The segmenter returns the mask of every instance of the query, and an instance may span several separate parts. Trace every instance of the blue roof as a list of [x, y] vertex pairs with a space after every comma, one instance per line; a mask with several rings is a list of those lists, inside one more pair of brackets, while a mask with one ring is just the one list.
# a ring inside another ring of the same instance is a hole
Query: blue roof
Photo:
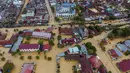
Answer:
[[130, 47], [130, 40], [127, 40], [123, 43], [127, 46]]
[[75, 7], [77, 5], [74, 3], [62, 3], [62, 6], [65, 7]]
[[81, 51], [84, 55], [85, 53], [87, 57], [89, 55], [87, 49], [86, 51], [86, 47], [83, 45], [81, 45]]
[[118, 56], [122, 56], [123, 54], [116, 48], [114, 49], [115, 51], [118, 55]]
[[19, 47], [19, 46], [21, 43], [23, 39], [23, 37], [19, 36], [18, 39], [14, 44], [11, 50], [11, 52], [16, 52], [16, 51]]
[[125, 52], [129, 49], [123, 44], [120, 44], [120, 43], [116, 45], [119, 50], [120, 48], [120, 51]]

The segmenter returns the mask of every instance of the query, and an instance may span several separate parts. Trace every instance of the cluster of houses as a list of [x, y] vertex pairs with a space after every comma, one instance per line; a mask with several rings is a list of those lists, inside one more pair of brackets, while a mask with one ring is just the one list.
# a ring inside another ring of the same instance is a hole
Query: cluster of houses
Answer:
[[52, 33], [48, 32], [44, 32], [48, 30], [49, 31], [51, 31], [50, 28], [45, 29], [47, 30], [42, 31], [38, 31], [34, 30], [36, 31], [28, 30], [23, 30], [22, 33], [18, 34], [20, 33], [17, 33], [11, 36], [11, 38], [7, 40], [4, 39], [6, 38], [4, 33], [3, 36], [1, 33], [0, 40], [0, 46], [4, 47], [11, 48], [9, 52], [16, 52], [18, 49], [22, 52], [32, 52], [40, 50], [41, 51], [49, 51], [51, 49], [51, 45], [49, 44], [43, 44], [45, 45], [41, 44], [27, 44], [23, 43], [24, 37], [27, 37], [28, 36], [32, 38], [46, 39], [49, 40], [52, 38]]
[[21, 16], [22, 17], [19, 22], [20, 24], [27, 25], [44, 25], [48, 22], [49, 18], [49, 16], [46, 5], [45, 6], [45, 1], [43, 0], [29, 0], [29, 2], [23, 12]]
[[4, 23], [8, 21], [11, 23], [11, 22], [15, 23], [20, 12], [23, 6], [24, 2], [24, 0], [0, 0], [0, 23]]
[[23, 39], [23, 37], [25, 37], [29, 36], [33, 38], [45, 39], [49, 39], [48, 40], [52, 38], [52, 33], [41, 31], [23, 31], [23, 33], [19, 34], [18, 38], [17, 39], [13, 44], [11, 48], [10, 52], [16, 52], [18, 48], [21, 52], [32, 52], [40, 50], [43, 51], [49, 51], [51, 48], [52, 47], [48, 44], [43, 44], [45, 45], [39, 44], [26, 44], [22, 43]]
[[[125, 6], [128, 5], [130, 6], [130, 3], [126, 2], [129, 0], [104, 0], [106, 1], [102, 0], [87, 0], [89, 1], [85, 1], [78, 4], [82, 6], [85, 8], [84, 16], [86, 21], [94, 20], [98, 20], [107, 18], [108, 16], [112, 16], [116, 18], [124, 18], [128, 16], [128, 14], [125, 9], [126, 9]], [[115, 4], [113, 3], [117, 3], [117, 4], [118, 5], [114, 7], [114, 6], [112, 5], [117, 5]], [[121, 7], [125, 7], [121, 9], [120, 10]], [[125, 2], [126, 5], [124, 5]], [[121, 6], [118, 6], [119, 4]]]
[[[74, 60], [78, 61], [78, 64], [75, 65], [74, 68], [75, 66], [74, 70], [81, 73], [95, 73], [93, 72], [98, 73], [107, 73], [107, 71], [105, 67], [104, 68], [103, 64], [98, 56], [93, 55], [89, 55], [87, 49], [87, 47], [83, 44], [79, 46], [81, 47], [81, 48], [74, 46], [76, 47], [71, 47], [67, 49], [68, 50], [64, 52], [64, 55], [56, 55], [59, 57], [63, 57], [66, 59], [64, 60], [71, 61], [69, 60]], [[97, 70], [94, 70], [95, 69]]]
[[[130, 54], [128, 52], [130, 51], [130, 40], [127, 40], [122, 43], [120, 43], [116, 44], [116, 48], [112, 49], [111, 48], [108, 52], [111, 57], [113, 60], [117, 60], [119, 58], [123, 56], [123, 54], [128, 53], [128, 55]], [[128, 72], [130, 69], [130, 60], [128, 59], [124, 59], [126, 60], [122, 60], [122, 61], [117, 63], [117, 67], [123, 72]]]
[[71, 44], [78, 43], [82, 40], [87, 38], [91, 36], [95, 36], [99, 34], [98, 30], [95, 28], [93, 30], [85, 27], [86, 26], [80, 26], [78, 27], [59, 27], [59, 34], [64, 35], [70, 35], [73, 37], [69, 38], [61, 38], [63, 39], [59, 40], [59, 44], [66, 45], [67, 44]]
[[81, 6], [86, 9], [84, 10], [83, 14], [84, 18], [86, 21], [97, 20], [107, 19], [109, 17], [107, 16], [112, 16], [116, 18], [125, 18], [127, 17], [129, 12], [128, 13], [128, 9], [130, 5], [130, 1], [128, 0], [55, 0], [57, 1], [53, 0], [48, 0], [50, 1], [50, 5], [53, 6], [57, 7], [56, 8], [56, 17], [69, 18], [73, 17], [75, 14], [76, 16], [76, 12], [74, 8], [76, 5], [76, 4]]
[[[116, 44], [116, 48], [113, 49], [111, 49], [108, 52], [113, 60], [115, 60], [124, 55], [123, 54], [125, 54], [127, 51], [130, 51], [130, 40], [126, 40], [126, 41], [124, 41], [124, 43], [118, 43], [118, 44]], [[122, 53], [124, 53], [122, 54]]]

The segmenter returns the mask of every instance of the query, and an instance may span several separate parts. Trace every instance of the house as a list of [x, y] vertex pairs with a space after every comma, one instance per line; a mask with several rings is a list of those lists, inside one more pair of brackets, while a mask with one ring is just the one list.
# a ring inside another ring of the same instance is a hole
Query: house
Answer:
[[11, 52], [16, 52], [19, 47], [19, 46], [21, 43], [23, 39], [23, 37], [19, 36], [17, 39], [17, 40], [13, 45], [11, 49]]
[[125, 60], [120, 61], [122, 62], [117, 63], [117, 67], [123, 72], [126, 72], [130, 70], [130, 60], [129, 59], [125, 59]]
[[72, 28], [66, 28], [68, 27], [63, 28], [59, 27], [59, 34], [72, 35], [73, 33]]
[[20, 51], [25, 52], [31, 52], [38, 51], [40, 47], [40, 45], [36, 44], [20, 44], [19, 49]]
[[10, 45], [14, 44], [9, 40], [0, 40], [0, 46]]
[[130, 40], [126, 40], [124, 43], [130, 50]]
[[85, 54], [87, 58], [88, 56], [89, 58], [89, 55], [87, 49], [83, 43], [81, 46], [81, 50], [79, 50], [83, 53], [81, 54]]
[[73, 44], [79, 42], [77, 39], [78, 38], [64, 38], [66, 39], [62, 39], [58, 42], [61, 44], [65, 44], [63, 45], [68, 44]]
[[88, 60], [92, 66], [92, 67], [97, 69], [100, 68], [101, 64], [102, 66], [102, 63], [99, 57], [97, 56], [90, 56], [92, 57], [88, 58]]
[[106, 68], [101, 66], [98, 70], [98, 73], [108, 73]]
[[67, 50], [68, 54], [79, 54], [80, 52], [79, 48], [77, 47], [70, 48], [72, 47], [68, 48], [68, 52]]
[[43, 44], [43, 49], [41, 50], [45, 51], [49, 51], [51, 49], [51, 45], [47, 44], [45, 44], [44, 46]]
[[74, 54], [66, 54], [65, 56], [65, 60], [75, 60], [79, 62], [80, 66], [79, 67], [81, 68], [78, 68], [80, 72], [81, 73], [93, 73], [93, 71], [90, 64], [87, 59], [86, 56], [87, 55]]
[[32, 37], [39, 38], [47, 39], [51, 39], [52, 36], [51, 33], [43, 32], [38, 32], [34, 31], [32, 34]]
[[112, 49], [111, 48], [108, 52], [113, 60], [116, 60], [117, 58], [122, 56], [123, 54], [116, 48]]
[[32, 63], [25, 63], [24, 65], [23, 63], [22, 69], [20, 73], [33, 73], [34, 71], [34, 66], [36, 66]]
[[116, 43], [116, 46], [120, 51], [124, 53], [125, 52], [129, 49], [123, 44], [118, 43], [117, 45]]

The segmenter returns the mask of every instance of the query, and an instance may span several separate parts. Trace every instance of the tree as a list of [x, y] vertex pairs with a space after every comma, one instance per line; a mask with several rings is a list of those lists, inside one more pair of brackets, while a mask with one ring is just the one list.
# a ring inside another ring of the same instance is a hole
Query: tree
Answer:
[[32, 58], [32, 56], [28, 56], [28, 59], [31, 60]]
[[5, 31], [8, 32], [7, 28]]
[[47, 58], [49, 62], [50, 61], [53, 59], [50, 57]]
[[22, 34], [23, 32], [24, 31], [19, 31], [19, 34]]
[[58, 35], [57, 38], [59, 40], [63, 39], [62, 38], [61, 35]]
[[2, 57], [1, 60], [4, 61], [5, 61], [5, 57]]
[[90, 48], [92, 45], [92, 43], [90, 42], [88, 42], [84, 45], [88, 48]]
[[26, 36], [26, 40], [30, 40], [32, 38], [30, 36]]
[[1, 54], [0, 52], [0, 56], [3, 56], [2, 52]]
[[55, 20], [58, 22], [60, 22], [60, 18], [59, 17], [55, 17]]
[[51, 6], [52, 11], [54, 14], [55, 10], [54, 6]]
[[91, 55], [95, 52], [91, 49], [88, 49], [88, 53]]
[[24, 56], [22, 56], [18, 57], [22, 60], [24, 60]]
[[38, 43], [39, 44], [43, 45], [41, 44], [43, 44], [43, 40], [39, 40]]
[[77, 48], [81, 50], [81, 46], [77, 44], [74, 46], [79, 47]]
[[50, 40], [48, 41], [51, 46], [54, 46], [54, 41], [52, 40]]
[[106, 72], [109, 73], [113, 73], [110, 71]]
[[41, 58], [38, 56], [36, 56], [36, 59], [39, 60]]

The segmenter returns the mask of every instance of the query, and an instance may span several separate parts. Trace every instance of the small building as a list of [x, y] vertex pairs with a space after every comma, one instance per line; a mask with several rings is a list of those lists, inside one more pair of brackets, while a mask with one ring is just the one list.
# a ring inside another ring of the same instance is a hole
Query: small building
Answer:
[[117, 62], [117, 66], [122, 72], [126, 72], [130, 70], [130, 60], [128, 59], [126, 60], [124, 60], [118, 63]]
[[124, 43], [130, 50], [130, 40], [126, 40]]
[[39, 38], [47, 39], [51, 39], [52, 36], [51, 33], [43, 32], [33, 32], [32, 35], [32, 37]]
[[46, 45], [43, 45], [43, 51], [49, 51], [51, 48], [52, 47], [48, 44], [44, 44]]
[[117, 45], [116, 43], [116, 47], [122, 52], [124, 53], [129, 49], [123, 44], [122, 44], [118, 43]]
[[22, 69], [20, 73], [34, 73], [34, 66], [36, 66], [32, 63], [25, 63], [24, 65], [23, 63]]
[[72, 35], [73, 33], [72, 28], [66, 28], [68, 27], [63, 28], [59, 27], [59, 34]]
[[108, 73], [106, 68], [101, 66], [98, 70], [98, 73]]
[[88, 58], [88, 60], [92, 66], [92, 67], [97, 69], [100, 68], [101, 64], [102, 66], [102, 63], [99, 57], [97, 56], [90, 56], [92, 57]]
[[78, 47], [74, 47], [72, 48], [68, 48], [68, 52], [67, 50], [68, 54], [79, 54], [80, 52], [79, 48]]
[[19, 49], [20, 51], [25, 52], [31, 52], [38, 51], [40, 47], [40, 45], [38, 44], [20, 44]]
[[110, 49], [108, 52], [113, 60], [116, 60], [117, 58], [122, 56], [123, 54], [116, 48], [114, 49]]
[[62, 39], [58, 42], [61, 44], [65, 44], [63, 45], [68, 44], [73, 44], [79, 41], [75, 38], [64, 38], [66, 39]]

